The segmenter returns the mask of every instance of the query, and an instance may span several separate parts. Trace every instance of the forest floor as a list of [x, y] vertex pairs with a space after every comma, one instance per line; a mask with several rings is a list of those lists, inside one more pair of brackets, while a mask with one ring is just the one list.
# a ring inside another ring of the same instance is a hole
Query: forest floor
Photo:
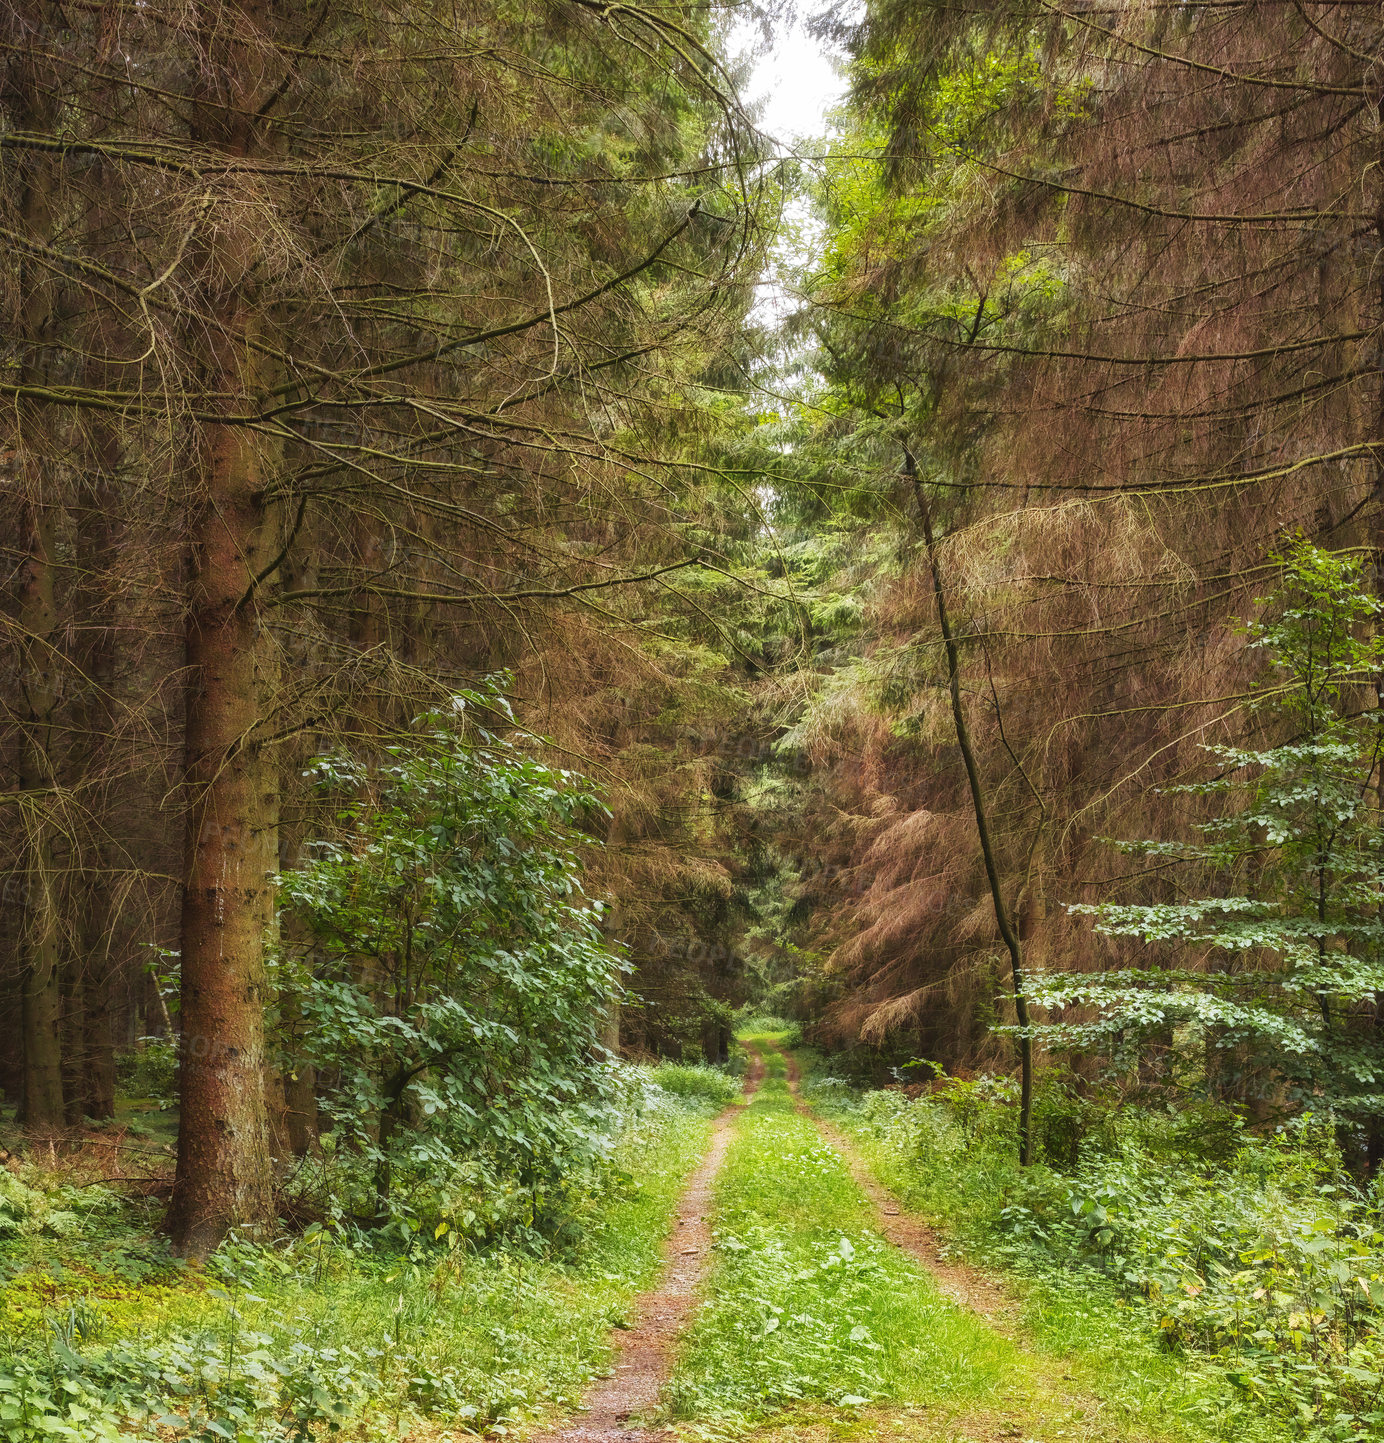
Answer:
[[719, 1120], [709, 1154], [688, 1185], [667, 1250], [664, 1276], [634, 1308], [635, 1325], [617, 1341], [616, 1366], [588, 1395], [583, 1419], [540, 1435], [547, 1440], [645, 1443], [655, 1433], [699, 1440], [751, 1438], [757, 1443], [845, 1443], [866, 1438], [902, 1443], [1124, 1443], [1176, 1435], [1152, 1432], [1073, 1378], [1061, 1359], [1043, 1355], [1026, 1344], [1017, 1302], [997, 1280], [951, 1258], [935, 1232], [878, 1183], [845, 1134], [813, 1114], [799, 1093], [797, 1063], [768, 1036], [743, 1039], [752, 1060], [748, 1103]]
[[[725, 1072], [670, 1064], [648, 1071], [649, 1091], [618, 1140], [608, 1185], [582, 1196], [572, 1240], [550, 1250], [448, 1247], [433, 1236], [406, 1240], [406, 1249], [319, 1228], [261, 1245], [230, 1239], [203, 1270], [180, 1265], [157, 1232], [158, 1199], [118, 1194], [61, 1157], [0, 1172], [0, 1443], [38, 1443], [49, 1438], [265, 1443], [339, 1435], [356, 1443], [460, 1443], [480, 1436], [564, 1443], [1118, 1443], [1273, 1443], [1272, 1419], [1219, 1407], [1188, 1361], [1150, 1337], [1146, 1318], [1092, 1293], [1080, 1277], [1061, 1292], [978, 1251], [960, 1260], [960, 1233], [935, 1230], [900, 1198], [919, 1204], [918, 1157], [891, 1153], [804, 1057], [805, 1087], [782, 1033], [741, 1038], [750, 1061], [742, 1096]], [[964, 1178], [921, 1178], [949, 1190]]]

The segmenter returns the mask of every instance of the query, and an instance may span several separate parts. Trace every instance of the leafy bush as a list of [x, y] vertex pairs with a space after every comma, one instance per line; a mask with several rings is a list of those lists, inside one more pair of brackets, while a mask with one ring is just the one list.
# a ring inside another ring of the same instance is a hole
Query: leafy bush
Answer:
[[29, 1226], [45, 1207], [41, 1194], [26, 1185], [6, 1169], [0, 1168], [0, 1238], [16, 1235]]
[[199, 1439], [229, 1439], [239, 1443], [310, 1443], [322, 1427], [336, 1431], [368, 1392], [362, 1357], [350, 1351], [318, 1347], [313, 1341], [244, 1330], [196, 1332], [159, 1343], [124, 1343], [86, 1355], [73, 1349], [82, 1339], [58, 1328], [46, 1367], [31, 1358], [12, 1358], [0, 1374], [0, 1438], [17, 1443], [62, 1436], [87, 1443], [114, 1438], [183, 1436]]
[[177, 1040], [166, 1036], [147, 1036], [137, 1039], [135, 1046], [117, 1058], [117, 1081], [122, 1091], [127, 1097], [152, 1099], [169, 1104], [176, 1098], [177, 1082]]
[[91, 1235], [104, 1219], [123, 1210], [125, 1201], [107, 1187], [96, 1185], [76, 1186], [64, 1180], [63, 1174], [54, 1174], [32, 1164], [19, 1167], [18, 1174], [0, 1167], [0, 1241], [41, 1234], [50, 1237]]
[[346, 835], [317, 847], [317, 860], [283, 878], [283, 896], [312, 939], [290, 947], [278, 964], [280, 987], [294, 998], [319, 1068], [336, 1079], [322, 1106], [335, 1125], [335, 1156], [315, 1174], [349, 1213], [399, 1227], [443, 1220], [451, 1227], [488, 1229], [514, 1209], [491, 1206], [496, 1196], [526, 1194], [533, 1224], [562, 1210], [567, 1189], [608, 1151], [612, 1101], [596, 1032], [617, 991], [622, 962], [604, 946], [599, 906], [582, 893], [573, 824], [600, 803], [573, 775], [537, 764], [514, 742], [473, 726], [464, 737], [459, 729], [465, 708], [493, 713], [506, 705], [490, 688], [457, 696], [453, 714], [422, 717], [409, 744], [387, 748], [388, 763], [371, 769], [343, 756], [318, 758], [311, 773], [339, 808]]

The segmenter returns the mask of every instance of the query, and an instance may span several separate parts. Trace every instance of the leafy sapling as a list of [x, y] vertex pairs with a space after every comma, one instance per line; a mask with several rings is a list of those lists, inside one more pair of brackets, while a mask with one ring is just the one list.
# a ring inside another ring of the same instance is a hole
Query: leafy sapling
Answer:
[[507, 1194], [528, 1198], [527, 1224], [572, 1173], [596, 1162], [608, 1145], [608, 1070], [598, 1037], [624, 967], [603, 940], [599, 905], [583, 892], [575, 826], [599, 801], [578, 777], [537, 762], [519, 743], [469, 720], [504, 706], [498, 692], [487, 688], [458, 695], [452, 712], [427, 715], [374, 766], [340, 755], [318, 758], [310, 775], [338, 805], [341, 836], [317, 846], [314, 861], [282, 879], [283, 902], [305, 925], [305, 940], [280, 961], [313, 1039], [318, 1073], [333, 1080], [322, 1104], [335, 1126], [337, 1158], [353, 1153], [367, 1164], [351, 1204], [378, 1222], [417, 1227], [423, 1211], [463, 1228], [485, 1224], [476, 1201]]

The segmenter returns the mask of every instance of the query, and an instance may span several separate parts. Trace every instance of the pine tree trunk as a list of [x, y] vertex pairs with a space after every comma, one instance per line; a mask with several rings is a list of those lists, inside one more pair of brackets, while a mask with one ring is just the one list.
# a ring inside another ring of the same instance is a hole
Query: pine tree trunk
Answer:
[[193, 586], [186, 634], [188, 667], [192, 678], [186, 726], [186, 777], [192, 796], [187, 842], [188, 864], [182, 912], [180, 1107], [178, 1164], [168, 1226], [179, 1249], [198, 1257], [213, 1249], [231, 1226], [258, 1226], [273, 1215], [273, 1180], [264, 1092], [265, 933], [276, 854], [271, 826], [274, 772], [255, 733], [260, 718], [261, 658], [266, 639], [252, 583], [266, 525], [263, 478], [254, 439], [246, 431], [225, 427], [211, 438], [206, 495], [195, 544]]
[[912, 481], [923, 530], [925, 550], [948, 668], [948, 686], [957, 741], [967, 776], [976, 827], [990, 890], [996, 924], [1011, 961], [1011, 991], [1019, 1032], [1021, 1094], [1018, 1131], [1018, 1160], [1021, 1167], [1029, 1166], [1032, 1156], [1032, 1132], [1033, 1050], [1021, 938], [1013, 922], [1005, 897], [990, 833], [986, 801], [961, 697], [959, 650], [950, 620], [930, 510], [911, 452], [905, 451], [905, 473]]
[[75, 958], [69, 958], [61, 977], [62, 1018], [60, 1031], [65, 1123], [70, 1128], [80, 1127], [87, 1112], [85, 1034], [87, 1004], [83, 970]]
[[94, 927], [89, 931], [85, 962], [85, 1017], [84, 1040], [85, 1065], [84, 1086], [87, 1116], [96, 1121], [104, 1121], [115, 1117], [115, 1032], [112, 1014], [113, 1003], [110, 935], [115, 919], [108, 911], [100, 913], [93, 911], [88, 914], [91, 919], [103, 918], [99, 932]]
[[[277, 998], [281, 1044], [286, 1056], [278, 1083], [286, 1144], [295, 1156], [302, 1157], [318, 1145], [317, 1073], [310, 1054], [300, 996], [282, 987]], [[312, 801], [302, 776], [313, 750], [311, 732], [305, 732], [284, 747], [281, 762], [285, 817], [279, 832], [279, 871], [289, 872], [300, 865]], [[283, 592], [315, 591], [319, 583], [319, 543], [314, 515], [305, 513], [299, 517], [280, 574]], [[321, 648], [314, 643], [310, 607], [290, 607], [283, 643], [285, 669], [290, 678], [309, 678], [321, 673]], [[313, 936], [302, 920], [289, 910], [282, 918], [282, 940], [286, 950], [313, 961]]]
[[[192, 479], [191, 563], [184, 636], [190, 681], [185, 726], [185, 780], [189, 801], [181, 924], [180, 1115], [177, 1169], [167, 1225], [179, 1252], [202, 1257], [233, 1227], [257, 1231], [274, 1216], [274, 1186], [265, 1091], [266, 930], [273, 913], [272, 875], [277, 865], [277, 764], [260, 732], [272, 659], [263, 613], [262, 572], [271, 558], [278, 512], [269, 498], [270, 469], [255, 432], [231, 420], [204, 424], [200, 447], [201, 475]], [[252, 212], [240, 213], [232, 202], [217, 211], [207, 229], [199, 268], [215, 324], [206, 333], [208, 394], [223, 397], [230, 416], [252, 411], [265, 383], [257, 340], [263, 317], [258, 287], [264, 245]], [[201, 7], [209, 47], [198, 72], [192, 136], [238, 162], [256, 154], [262, 101], [278, 87], [282, 64], [265, 34], [273, 13], [264, 0]]]
[[118, 845], [114, 798], [121, 789], [121, 775], [129, 765], [118, 735], [116, 696], [118, 605], [111, 582], [123, 530], [122, 509], [115, 482], [120, 447], [114, 428], [100, 421], [91, 423], [84, 439], [86, 480], [79, 488], [76, 522], [77, 589], [72, 609], [81, 621], [77, 654], [83, 692], [80, 712], [82, 768], [96, 783], [86, 807], [96, 833], [80, 868], [73, 910], [81, 941], [74, 990], [80, 992], [82, 1008], [71, 1029], [75, 1061], [67, 1103], [71, 1120], [79, 1096], [82, 1114], [98, 1121], [114, 1117], [114, 1040], [112, 978], [117, 966], [116, 934], [120, 927], [117, 880], [128, 845]]

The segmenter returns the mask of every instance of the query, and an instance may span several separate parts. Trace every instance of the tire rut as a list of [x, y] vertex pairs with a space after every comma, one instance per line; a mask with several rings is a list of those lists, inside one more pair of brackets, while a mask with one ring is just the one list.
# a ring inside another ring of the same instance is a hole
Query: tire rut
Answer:
[[870, 1200], [876, 1212], [881, 1233], [893, 1245], [921, 1262], [932, 1276], [940, 1292], [951, 1301], [972, 1311], [1005, 1337], [1015, 1337], [1017, 1306], [1016, 1301], [991, 1279], [970, 1266], [947, 1257], [937, 1232], [916, 1216], [906, 1213], [895, 1195], [877, 1181], [849, 1138], [838, 1128], [821, 1118], [802, 1100], [799, 1091], [800, 1069], [791, 1054], [785, 1053], [788, 1085], [796, 1110], [810, 1118], [824, 1139], [841, 1154], [855, 1182]]
[[[677, 1207], [674, 1226], [663, 1250], [665, 1262], [656, 1287], [635, 1299], [631, 1326], [614, 1334], [615, 1353], [610, 1374], [596, 1382], [585, 1396], [581, 1415], [551, 1426], [536, 1436], [538, 1443], [636, 1443], [654, 1432], [628, 1420], [653, 1408], [672, 1369], [672, 1350], [689, 1317], [711, 1257], [712, 1236], [709, 1222], [715, 1181], [726, 1156], [739, 1107], [729, 1108], [716, 1119], [708, 1152], [690, 1178]], [[743, 1089], [746, 1099], [759, 1089], [765, 1070], [762, 1056], [754, 1052]]]

